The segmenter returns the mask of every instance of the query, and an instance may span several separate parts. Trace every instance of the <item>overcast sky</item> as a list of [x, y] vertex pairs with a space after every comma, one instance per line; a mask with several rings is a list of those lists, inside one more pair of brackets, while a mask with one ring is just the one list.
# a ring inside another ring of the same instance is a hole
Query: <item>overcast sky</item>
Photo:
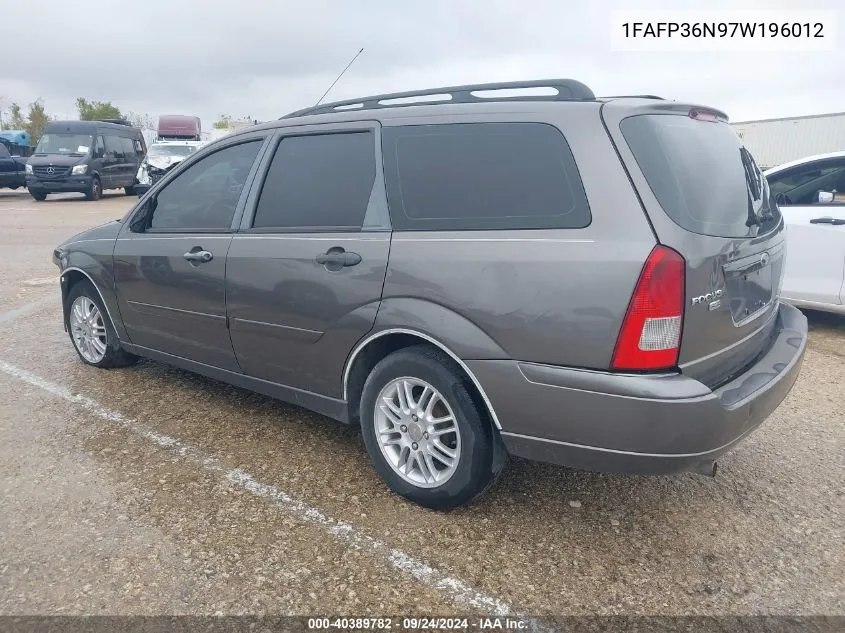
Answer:
[[366, 50], [328, 96], [327, 101], [363, 95], [445, 85], [569, 76], [587, 83], [597, 95], [645, 93], [715, 106], [727, 112], [733, 121], [845, 111], [845, 47], [840, 34], [835, 52], [775, 53], [638, 53], [610, 51], [611, 11], [617, 8], [793, 8], [838, 10], [839, 31], [845, 31], [845, 9], [842, 0], [691, 1], [541, 0], [297, 0], [242, 0], [212, 3], [205, 0], [17, 0], [5, 3], [0, 28], [3, 62], [0, 66], [0, 108], [42, 97], [49, 113], [75, 119], [75, 97], [111, 101], [123, 110], [152, 114], [197, 114], [207, 129], [220, 113], [269, 120], [315, 102], [360, 47]]

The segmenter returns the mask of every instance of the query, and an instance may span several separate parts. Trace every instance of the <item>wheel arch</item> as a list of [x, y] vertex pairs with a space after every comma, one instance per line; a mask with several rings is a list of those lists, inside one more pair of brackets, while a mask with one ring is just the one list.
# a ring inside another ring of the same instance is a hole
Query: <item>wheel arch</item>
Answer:
[[118, 325], [123, 322], [115, 320], [110, 311], [109, 305], [97, 284], [89, 273], [79, 267], [70, 266], [61, 271], [60, 281], [63, 310], [63, 323], [67, 331], [67, 322], [65, 306], [67, 299], [71, 289], [80, 282], [86, 280], [91, 283], [97, 293], [116, 332]]
[[357, 344], [347, 359], [343, 374], [342, 395], [348, 406], [350, 423], [359, 418], [357, 408], [364, 382], [370, 371], [379, 361], [394, 351], [417, 344], [427, 344], [432, 345], [448, 355], [458, 366], [474, 387], [476, 393], [494, 426], [498, 431], [502, 428], [491, 402], [479, 380], [461, 358], [445, 344], [432, 336], [414, 329], [398, 328], [388, 328], [372, 333]]

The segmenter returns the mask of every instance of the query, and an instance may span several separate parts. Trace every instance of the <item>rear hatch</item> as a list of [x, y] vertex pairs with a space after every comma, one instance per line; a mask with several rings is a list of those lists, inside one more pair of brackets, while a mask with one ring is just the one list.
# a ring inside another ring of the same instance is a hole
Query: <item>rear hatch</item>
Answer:
[[620, 99], [603, 104], [602, 117], [636, 188], [659, 243], [678, 252], [685, 259], [685, 298], [678, 364], [683, 372], [714, 388], [738, 375], [768, 348], [774, 332], [778, 302], [785, 261], [785, 236], [782, 219], [764, 176], [729, 124], [724, 114], [711, 109], [656, 100]]

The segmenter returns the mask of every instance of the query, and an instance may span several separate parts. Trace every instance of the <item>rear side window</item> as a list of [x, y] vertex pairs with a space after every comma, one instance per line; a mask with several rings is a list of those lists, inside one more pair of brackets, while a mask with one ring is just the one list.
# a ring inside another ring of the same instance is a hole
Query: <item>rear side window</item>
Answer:
[[6, 144], [0, 143], [0, 158], [10, 158], [10, 154], [8, 150], [5, 145]]
[[253, 224], [253, 228], [312, 230], [350, 230], [362, 227], [375, 179], [376, 169], [374, 136], [371, 131], [287, 137], [282, 139], [273, 158], [262, 188]]
[[587, 199], [571, 150], [559, 130], [549, 125], [536, 123], [476, 123], [390, 127], [382, 130], [385, 175], [391, 218], [395, 230], [465, 230], [583, 228], [590, 224], [591, 218]]
[[780, 216], [766, 181], [750, 154], [727, 123], [697, 120], [685, 115], [656, 114], [632, 116], [623, 120], [619, 127], [651, 189], [665, 213], [677, 224], [690, 232], [720, 237], [744, 237], [764, 232], [778, 225]]

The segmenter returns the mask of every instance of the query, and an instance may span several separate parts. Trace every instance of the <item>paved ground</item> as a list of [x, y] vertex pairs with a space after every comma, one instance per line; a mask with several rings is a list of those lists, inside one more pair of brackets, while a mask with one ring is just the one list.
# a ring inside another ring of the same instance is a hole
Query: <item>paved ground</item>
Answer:
[[79, 362], [61, 326], [56, 269], [49, 260], [53, 246], [84, 228], [122, 216], [133, 200], [117, 194], [93, 203], [69, 195], [37, 204], [24, 194], [0, 191], [0, 602], [0, 614], [238, 614], [464, 614], [502, 612], [532, 614], [845, 614], [845, 549], [843, 545], [845, 474], [845, 319], [813, 314], [811, 340], [801, 377], [791, 395], [764, 427], [722, 462], [716, 480], [693, 475], [658, 478], [601, 476], [512, 459], [501, 482], [476, 505], [447, 515], [424, 510], [390, 494], [370, 468], [359, 433], [314, 414], [149, 361], [127, 370], [99, 371]]

